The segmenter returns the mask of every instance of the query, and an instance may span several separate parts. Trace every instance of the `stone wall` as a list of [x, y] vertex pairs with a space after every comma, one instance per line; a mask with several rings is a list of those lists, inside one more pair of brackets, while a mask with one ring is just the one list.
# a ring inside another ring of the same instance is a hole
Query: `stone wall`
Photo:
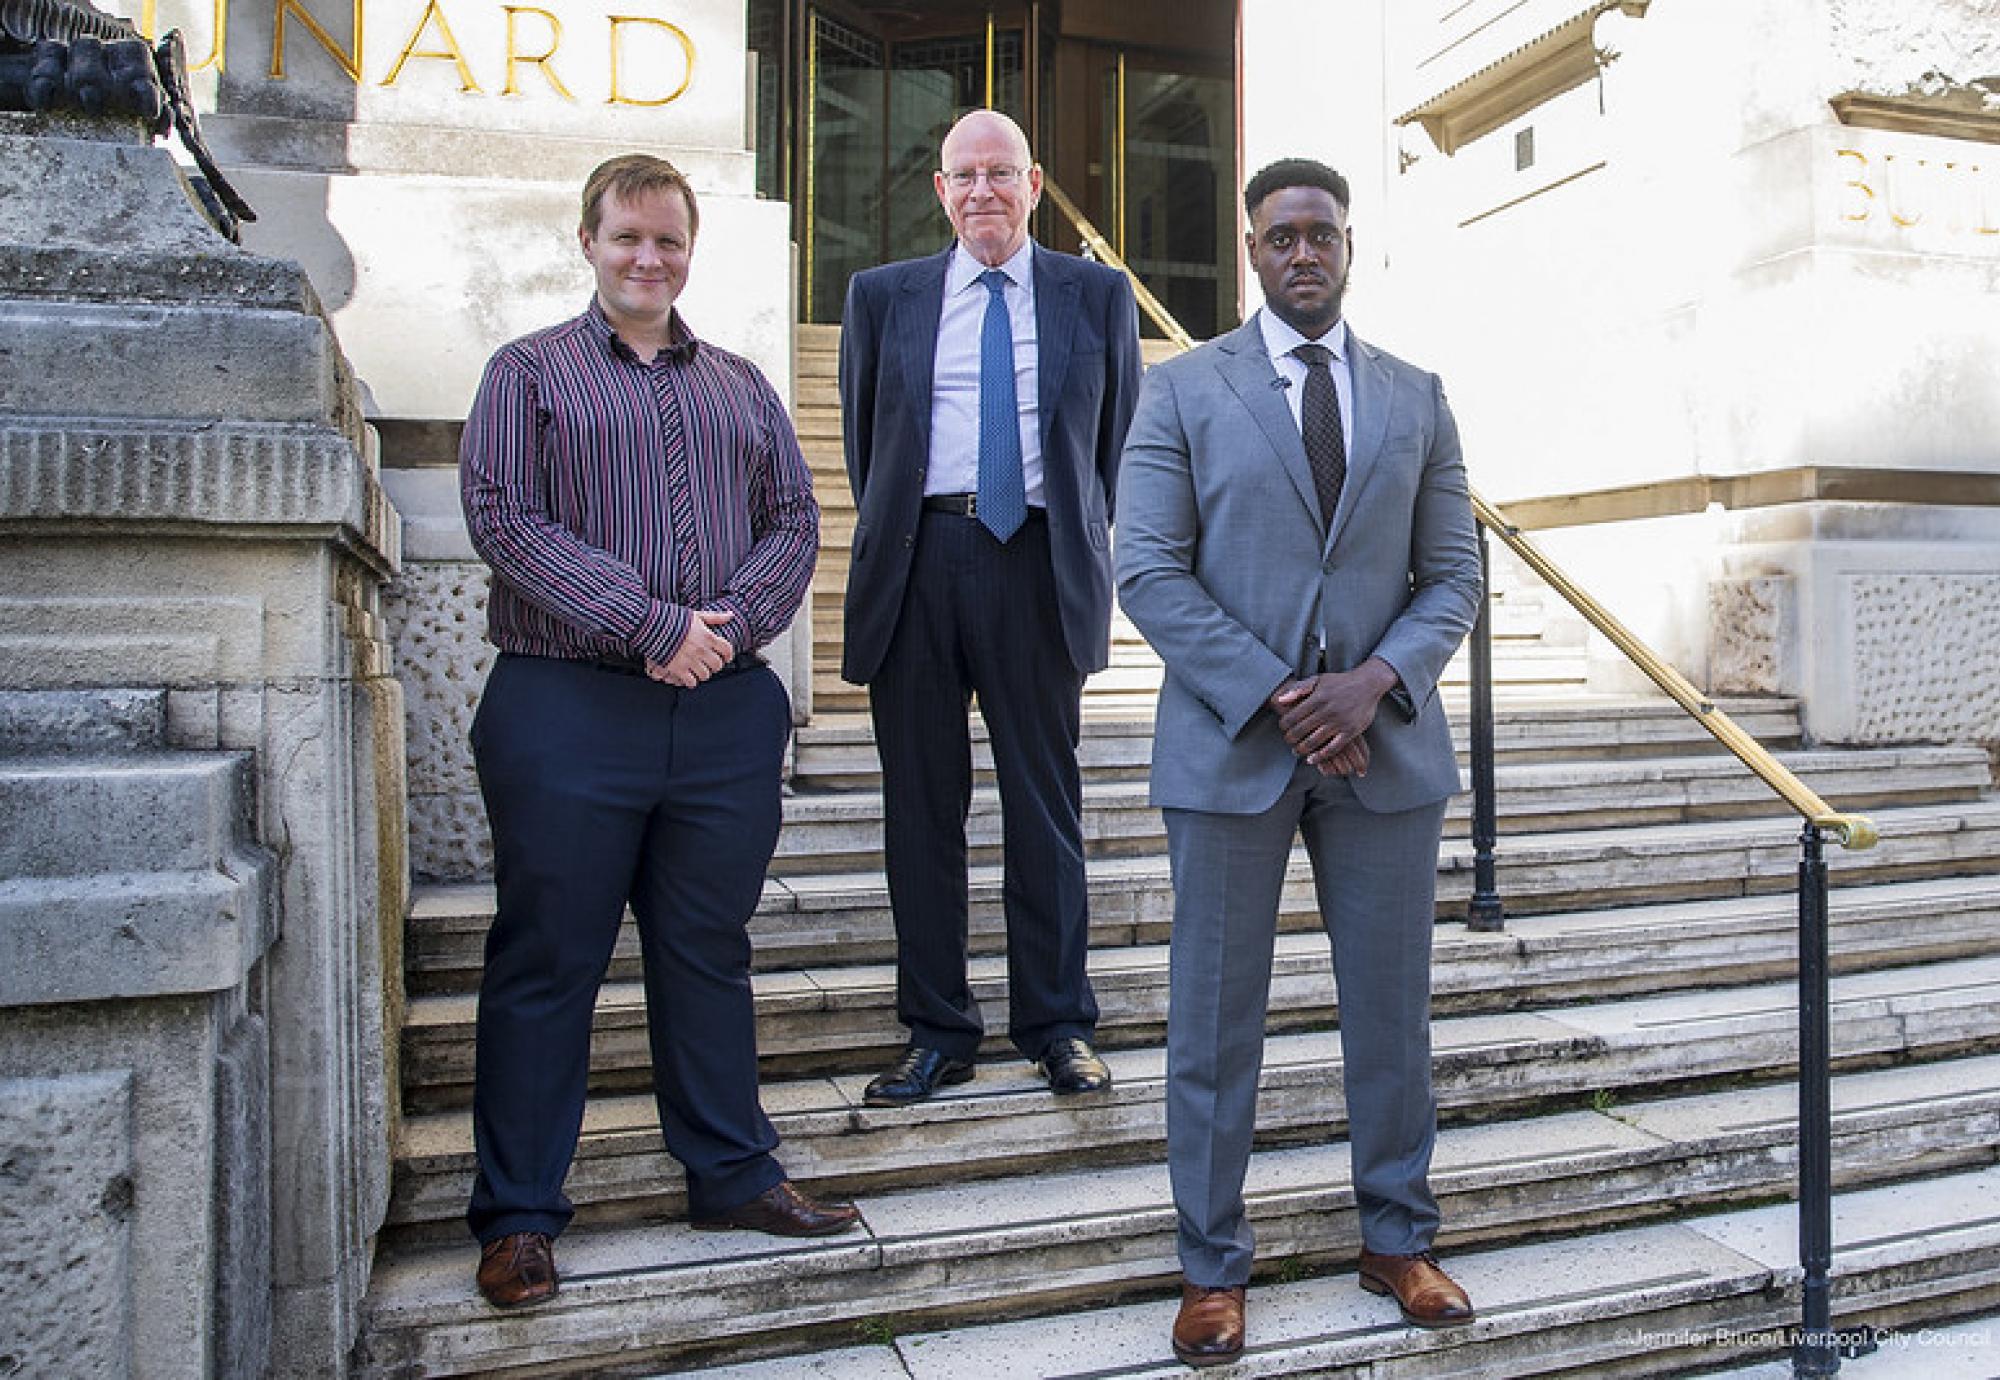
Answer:
[[[132, 128], [84, 119], [0, 119], [0, 593], [0, 722], [15, 753], [0, 773], [0, 1134], [11, 1144], [126, 1124], [93, 1145], [59, 1143], [19, 1181], [0, 1174], [0, 1217], [55, 1200], [110, 1244], [103, 1271], [63, 1280], [77, 1308], [24, 1286], [52, 1268], [41, 1258], [0, 1258], [0, 1353], [121, 1356], [103, 1372], [166, 1377], [343, 1374], [387, 1197], [406, 880], [402, 695], [391, 673], [379, 589], [397, 571], [399, 521], [381, 487], [354, 379], [299, 265], [235, 249], [205, 223], [171, 157]], [[32, 1254], [36, 1235], [9, 1232], [10, 1250]]]

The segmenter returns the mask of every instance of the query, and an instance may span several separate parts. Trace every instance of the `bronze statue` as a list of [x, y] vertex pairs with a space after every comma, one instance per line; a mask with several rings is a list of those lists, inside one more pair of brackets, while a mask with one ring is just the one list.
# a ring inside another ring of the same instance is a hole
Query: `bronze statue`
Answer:
[[203, 175], [194, 181], [212, 220], [231, 241], [237, 238], [239, 222], [256, 220], [254, 212], [223, 176], [201, 135], [192, 101], [184, 46], [178, 29], [170, 31], [151, 47], [131, 22], [100, 12], [84, 0], [0, 0], [0, 110], [43, 112], [68, 110], [138, 118], [156, 139], [173, 129]]

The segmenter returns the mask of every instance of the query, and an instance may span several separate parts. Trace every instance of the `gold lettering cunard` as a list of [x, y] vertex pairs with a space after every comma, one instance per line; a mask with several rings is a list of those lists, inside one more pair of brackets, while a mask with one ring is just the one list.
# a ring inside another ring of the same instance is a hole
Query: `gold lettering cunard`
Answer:
[[[444, 14], [440, 0], [429, 0], [410, 36], [381, 85], [385, 87], [393, 86], [411, 58], [449, 60], [455, 63], [461, 83], [461, 92], [477, 92], [481, 90]], [[434, 21], [444, 48], [417, 48]]]
[[316, 19], [298, 0], [274, 0], [274, 22], [269, 77], [278, 80], [285, 79], [285, 51], [288, 17], [296, 17], [309, 34], [319, 42], [357, 85], [361, 80], [363, 53], [363, 0], [352, 0], [352, 52], [343, 51]]
[[[691, 84], [694, 69], [695, 55], [693, 42], [683, 29], [666, 21], [648, 17], [612, 15], [608, 17], [610, 28], [610, 94], [606, 104], [646, 107], [663, 106], [680, 97]], [[625, 95], [621, 79], [622, 37], [630, 26], [650, 26], [664, 31], [678, 43], [684, 59], [680, 83], [665, 95], [654, 98], [642, 98]]]
[[[498, 70], [502, 96], [534, 95], [537, 76], [557, 98], [573, 104], [579, 99], [558, 67], [568, 36], [557, 6], [497, 3], [493, 0], [426, 0], [378, 85], [396, 87], [413, 60], [452, 62], [463, 94], [485, 94], [478, 72]], [[648, 108], [665, 106], [683, 97], [693, 83], [697, 50], [691, 35], [673, 22], [645, 15], [611, 14], [602, 17], [608, 53], [608, 105]], [[286, 81], [297, 29], [317, 44], [357, 86], [367, 81], [364, 41], [367, 0], [349, 0], [349, 35], [343, 43], [315, 12], [334, 7], [328, 0], [168, 0], [176, 8], [209, 9], [210, 34], [207, 54], [189, 65], [191, 71], [226, 70], [231, 5], [271, 6], [271, 41], [267, 77]], [[454, 12], [462, 20], [482, 3], [504, 14], [504, 51], [489, 49], [491, 29], [475, 25], [475, 46], [470, 50], [458, 39], [451, 22]], [[138, 10], [138, 28], [150, 41], [158, 38], [163, 0], [125, 0]], [[398, 15], [409, 12], [402, 3], [394, 4]]]
[[[522, 65], [537, 66], [549, 84], [564, 100], [574, 102], [575, 98], [556, 71], [552, 59], [562, 43], [563, 29], [560, 21], [554, 13], [540, 8], [508, 5], [504, 7], [507, 16], [506, 33], [506, 79], [502, 95], [522, 95], [518, 80], [517, 68]], [[549, 33], [546, 48], [539, 54], [526, 54], [521, 51], [519, 36], [519, 22], [522, 15], [533, 15], [546, 22]]]
[[[218, 72], [225, 71], [225, 54], [227, 37], [229, 0], [213, 0], [211, 24], [212, 44], [210, 52], [198, 62], [190, 61], [189, 72], [198, 72], [213, 66]], [[150, 43], [159, 37], [158, 0], [143, 0], [138, 27], [141, 33]]]

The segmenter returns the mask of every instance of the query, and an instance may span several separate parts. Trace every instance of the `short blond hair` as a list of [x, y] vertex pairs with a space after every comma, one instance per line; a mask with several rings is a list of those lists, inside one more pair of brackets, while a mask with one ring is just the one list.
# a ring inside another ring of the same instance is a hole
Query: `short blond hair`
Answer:
[[687, 177], [665, 159], [643, 154], [628, 154], [612, 158], [599, 165], [589, 176], [583, 188], [581, 206], [581, 224], [584, 231], [594, 235], [598, 229], [606, 197], [615, 195], [619, 200], [629, 202], [650, 194], [676, 190], [684, 199], [688, 212], [690, 238], [698, 232], [699, 216], [697, 200]]

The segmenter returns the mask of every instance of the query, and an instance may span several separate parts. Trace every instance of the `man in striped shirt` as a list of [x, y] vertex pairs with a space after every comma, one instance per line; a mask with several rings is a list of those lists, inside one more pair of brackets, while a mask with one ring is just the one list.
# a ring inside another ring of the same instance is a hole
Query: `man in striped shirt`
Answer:
[[634, 154], [600, 166], [585, 185], [579, 239], [597, 280], [594, 300], [579, 317], [505, 345], [490, 361], [466, 425], [461, 454], [462, 495], [472, 543], [492, 568], [488, 637], [499, 650], [471, 734], [494, 843], [498, 909], [487, 943], [478, 1014], [474, 1117], [479, 1168], [467, 1220], [483, 1247], [477, 1285], [494, 1306], [519, 1307], [550, 1299], [558, 1288], [551, 1243], [573, 1214], [562, 1189], [582, 1125], [593, 1005], [629, 903], [639, 929], [656, 1100], [666, 1147], [684, 1166], [693, 1225], [809, 1236], [845, 1230], [859, 1218], [852, 1205], [819, 1203], [794, 1188], [773, 1156], [778, 1136], [759, 1105], [748, 929], [780, 825], [780, 768], [791, 712], [783, 686], [756, 652], [785, 628], [803, 602], [818, 549], [818, 512], [794, 433], [779, 399], [752, 363], [693, 337], [673, 306], [687, 279], [699, 216], [692, 188], [668, 162]]

